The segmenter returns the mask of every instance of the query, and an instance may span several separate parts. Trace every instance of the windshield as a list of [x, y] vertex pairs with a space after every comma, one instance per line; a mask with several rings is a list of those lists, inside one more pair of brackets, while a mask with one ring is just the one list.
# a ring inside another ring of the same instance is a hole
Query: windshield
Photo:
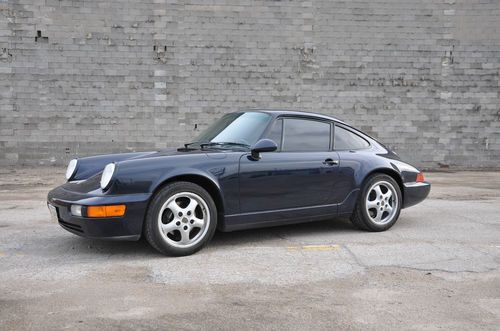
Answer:
[[200, 134], [195, 140], [196, 144], [218, 143], [218, 145], [224, 145], [224, 143], [228, 143], [228, 145], [235, 144], [250, 146], [256, 143], [259, 138], [260, 138], [272, 116], [266, 113], [254, 112], [245, 112], [243, 113], [232, 113], [225, 115]]

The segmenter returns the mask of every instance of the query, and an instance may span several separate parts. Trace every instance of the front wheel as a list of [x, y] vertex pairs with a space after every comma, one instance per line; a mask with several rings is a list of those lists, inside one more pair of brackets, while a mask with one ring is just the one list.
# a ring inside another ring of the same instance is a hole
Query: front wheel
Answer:
[[402, 197], [400, 188], [396, 181], [390, 176], [383, 174], [375, 174], [368, 178], [360, 193], [355, 209], [351, 217], [351, 222], [357, 227], [363, 230], [372, 231], [385, 231], [394, 225], [398, 218], [401, 210], [402, 201]]
[[167, 185], [156, 194], [151, 203], [146, 216], [144, 232], [146, 239], [153, 247], [165, 255], [176, 256], [183, 256], [192, 254], [199, 250], [209, 242], [215, 232], [217, 220], [217, 213], [215, 204], [209, 193], [201, 187], [191, 182], [176, 182]]

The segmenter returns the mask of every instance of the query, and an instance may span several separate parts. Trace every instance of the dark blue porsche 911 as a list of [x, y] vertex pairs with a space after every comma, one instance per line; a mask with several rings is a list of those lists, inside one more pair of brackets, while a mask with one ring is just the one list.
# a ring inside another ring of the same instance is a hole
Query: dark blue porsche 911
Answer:
[[177, 256], [193, 254], [208, 243], [217, 229], [228, 231], [328, 219], [347, 215], [356, 227], [368, 231], [383, 231], [389, 229], [398, 219], [401, 209], [414, 205], [426, 198], [430, 190], [430, 185], [418, 169], [400, 160], [396, 154], [374, 139], [338, 119], [318, 114], [293, 111], [247, 110], [224, 115], [192, 142], [174, 150], [117, 154], [74, 159], [69, 163], [66, 174], [67, 183], [48, 192], [48, 206], [54, 219], [66, 230], [83, 237], [133, 240], [137, 240], [142, 236], [161, 253]]

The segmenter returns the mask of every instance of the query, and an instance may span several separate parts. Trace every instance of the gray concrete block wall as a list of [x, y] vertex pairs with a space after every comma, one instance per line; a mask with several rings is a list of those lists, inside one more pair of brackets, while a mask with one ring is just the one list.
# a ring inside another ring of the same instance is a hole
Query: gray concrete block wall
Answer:
[[143, 1], [123, 0], [81, 1], [57, 0], [0, 0], [0, 164], [60, 164], [75, 156], [178, 146], [191, 139], [216, 118], [225, 113], [247, 107], [290, 108], [329, 114], [342, 118], [391, 146], [408, 161], [427, 168], [500, 168], [500, 4], [499, 0], [419, 0], [302, 1], [200, 0], [196, 1], [150, 0]]

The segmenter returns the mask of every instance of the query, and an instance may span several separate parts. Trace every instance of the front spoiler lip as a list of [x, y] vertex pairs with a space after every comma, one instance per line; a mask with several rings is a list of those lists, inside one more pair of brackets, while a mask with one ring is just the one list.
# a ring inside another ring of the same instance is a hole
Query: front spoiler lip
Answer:
[[87, 233], [74, 230], [73, 228], [69, 227], [63, 223], [59, 221], [59, 225], [65, 230], [73, 234], [89, 239], [101, 240], [122, 241], [136, 241], [140, 239], [141, 235], [142, 234], [122, 235], [110, 235], [112, 236], [101, 235], [95, 236], [97, 235], [88, 235]]
[[[109, 226], [107, 229], [103, 228], [99, 228], [99, 224], [92, 224], [85, 221], [91, 221], [90, 219], [84, 218], [79, 218], [79, 224], [76, 224], [73, 218], [71, 218], [67, 221], [59, 220], [59, 225], [65, 230], [71, 233], [88, 239], [92, 239], [120, 241], [135, 241], [140, 239], [141, 233], [130, 234], [129, 232], [124, 232], [127, 234], [124, 234], [122, 227], [115, 227], [110, 231]], [[99, 219], [102, 221], [108, 222], [109, 219]], [[78, 225], [79, 229], [75, 229], [75, 225]], [[124, 220], [119, 220], [119, 222], [124, 222]]]

